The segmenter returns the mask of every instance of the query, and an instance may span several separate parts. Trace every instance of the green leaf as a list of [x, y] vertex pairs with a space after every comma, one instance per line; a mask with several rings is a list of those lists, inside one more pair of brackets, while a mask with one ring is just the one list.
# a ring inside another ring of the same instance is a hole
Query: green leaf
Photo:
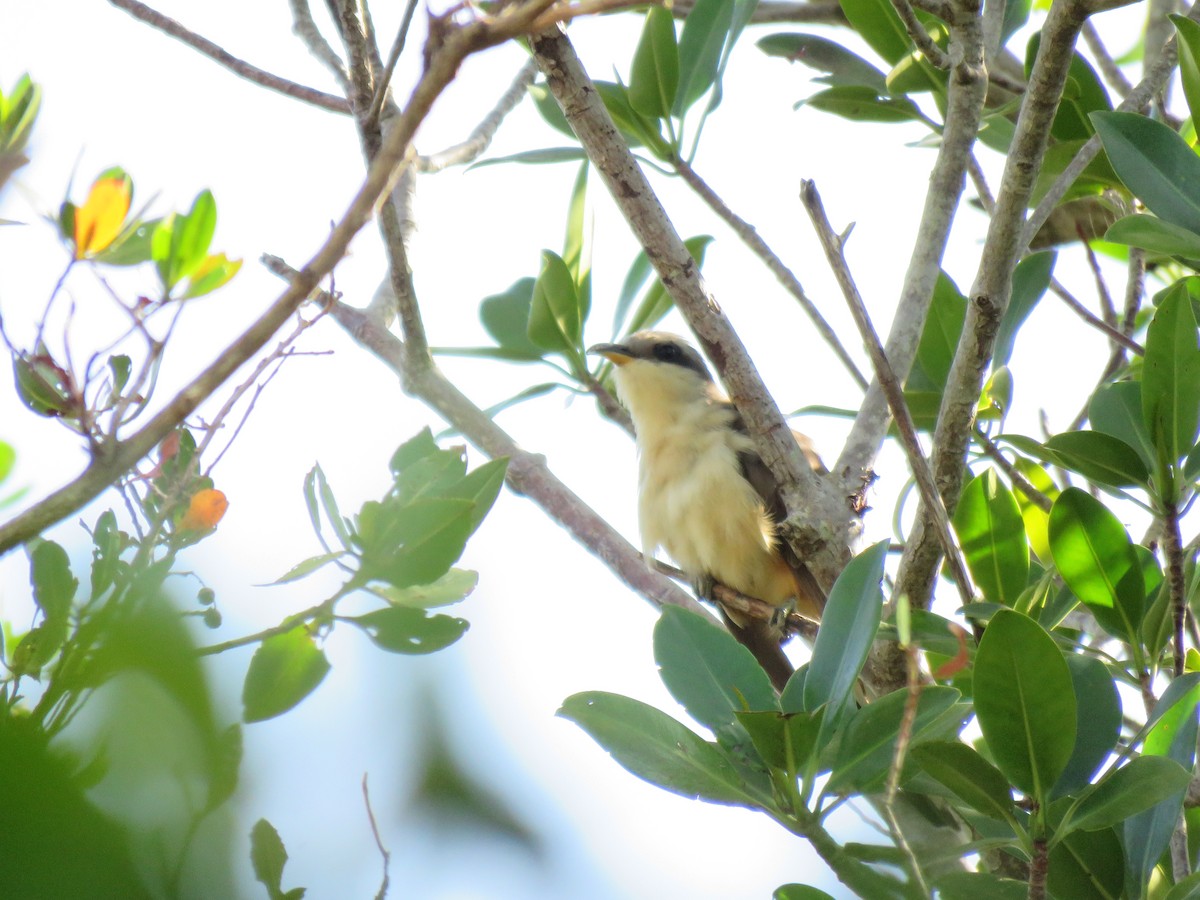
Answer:
[[1157, 447], [1174, 463], [1186, 457], [1195, 444], [1200, 421], [1200, 346], [1192, 304], [1186, 284], [1180, 283], [1167, 292], [1160, 302], [1147, 331], [1142, 380], [1142, 402], [1144, 422]]
[[665, 606], [654, 630], [654, 654], [663, 681], [671, 695], [699, 722], [715, 732], [733, 723], [738, 711], [776, 711], [780, 707], [769, 679], [750, 651], [738, 642], [727, 630], [692, 612], [673, 606]]
[[793, 883], [779, 886], [772, 894], [772, 900], [835, 900], [832, 896], [817, 888], [807, 885]]
[[674, 151], [662, 136], [660, 121], [640, 115], [630, 104], [627, 89], [623, 84], [600, 81], [595, 81], [595, 87], [614, 122], [632, 148], [644, 146], [658, 158], [664, 160], [671, 159]]
[[78, 581], [71, 572], [69, 558], [65, 550], [53, 541], [38, 540], [30, 552], [31, 570], [31, 581], [34, 599], [48, 621], [65, 624], [70, 614], [71, 605], [78, 588]]
[[1122, 710], [1119, 696], [1112, 678], [1104, 664], [1095, 658], [1078, 654], [1071, 654], [1066, 657], [1075, 693], [1077, 714], [1075, 744], [1071, 757], [1053, 790], [1054, 798], [1073, 794], [1085, 787], [1116, 745], [1122, 722]]
[[688, 14], [681, 32], [678, 45], [679, 68], [678, 85], [672, 109], [673, 116], [679, 118], [712, 87], [717, 77], [722, 51], [733, 24], [734, 3], [723, 0], [698, 0]]
[[486, 462], [472, 470], [464, 476], [452, 487], [441, 494], [448, 499], [463, 499], [471, 501], [473, 505], [469, 516], [470, 534], [475, 532], [494, 504], [504, 483], [509, 461], [507, 457], [500, 457]]
[[902, 21], [889, 0], [839, 0], [842, 10], [854, 31], [882, 58], [890, 65], [895, 65], [908, 56], [912, 49], [912, 42]]
[[[647, 290], [641, 302], [631, 318], [627, 327], [630, 333], [653, 327], [673, 308], [673, 301], [660, 279], [655, 278], [653, 284]], [[707, 235], [700, 235], [685, 240], [685, 246], [698, 265], [702, 266], [707, 248], [714, 238]]]
[[532, 361], [542, 359], [546, 352], [529, 338], [528, 329], [536, 280], [532, 278], [521, 278], [504, 292], [485, 298], [480, 305], [480, 318], [485, 329], [498, 344], [507, 351]]
[[286, 632], [266, 638], [253, 655], [243, 686], [243, 721], [248, 722], [261, 721], [275, 717], [293, 708], [312, 692], [322, 681], [330, 669], [327, 659], [304, 628], [299, 626]]
[[372, 592], [392, 605], [416, 609], [430, 609], [457, 603], [473, 592], [478, 583], [478, 573], [470, 570], [452, 568], [444, 576], [429, 584], [399, 588], [384, 586], [372, 588]]
[[1194, 259], [1200, 258], [1200, 235], [1152, 215], [1142, 214], [1132, 214], [1119, 219], [1110, 226], [1104, 236], [1106, 241], [1142, 248], [1152, 253]]
[[916, 360], [906, 384], [908, 390], [932, 392], [937, 395], [940, 407], [940, 395], [944, 389], [962, 331], [966, 312], [966, 300], [952, 280], [944, 272], [939, 274], [918, 346]]
[[1013, 494], [1001, 481], [994, 470], [990, 468], [967, 483], [952, 520], [972, 575], [987, 600], [1012, 608], [1028, 582], [1029, 548], [1021, 511]]
[[578, 351], [581, 338], [580, 302], [576, 286], [569, 269], [561, 257], [550, 251], [543, 251], [543, 267], [534, 287], [527, 331], [528, 338], [541, 349], [571, 354]]
[[124, 546], [124, 536], [117, 527], [115, 514], [110, 510], [106, 510], [98, 519], [92, 533], [93, 541], [92, 565], [90, 576], [91, 597], [95, 599], [103, 595], [114, 582], [120, 564], [120, 554]]
[[469, 166], [467, 171], [502, 164], [511, 163], [529, 165], [538, 165], [568, 162], [580, 162], [586, 160], [587, 156], [580, 147], [558, 147], [524, 151], [500, 157], [494, 157], [478, 161]]
[[970, 872], [958, 871], [939, 875], [934, 883], [937, 888], [939, 900], [1025, 900], [1028, 893], [1028, 884], [1023, 881], [1004, 879], [986, 872]]
[[1195, 873], [1173, 884], [1162, 900], [1200, 900], [1200, 873]]
[[1175, 25], [1178, 38], [1177, 43], [1180, 73], [1183, 90], [1193, 122], [1200, 119], [1200, 25], [1185, 16], [1174, 14], [1168, 16]]
[[1193, 149], [1170, 127], [1141, 115], [1123, 112], [1095, 112], [1090, 116], [1115, 171], [1130, 191], [1161, 219], [1190, 231], [1200, 233], [1200, 160]]
[[231, 260], [223, 253], [204, 256], [190, 272], [185, 290], [180, 296], [180, 299], [194, 299], [208, 294], [222, 287], [235, 277], [242, 265], [242, 260]]
[[1102, 626], [1117, 637], [1136, 641], [1145, 601], [1144, 581], [1141, 566], [1130, 539], [1122, 524], [1103, 504], [1079, 488], [1071, 487], [1062, 492], [1055, 501], [1050, 514], [1049, 527], [1050, 548], [1056, 567], [1076, 596], [1090, 608]]
[[1049, 286], [1057, 257], [1056, 252], [1044, 251], [1032, 254], [1021, 261], [1014, 270], [1011, 299], [1001, 321], [997, 335], [992, 365], [994, 370], [1009, 363], [1018, 331]]
[[853, 688], [876, 634], [881, 618], [883, 599], [881, 584], [888, 545], [885, 539], [864, 550], [847, 565], [830, 592], [804, 684], [804, 701], [806, 709], [812, 711], [828, 703], [823, 729], [830, 733], [841, 724], [841, 718], [854, 704]]
[[856, 86], [867, 87], [881, 95], [887, 91], [884, 73], [861, 58], [835, 42], [819, 36], [805, 33], [778, 33], [761, 38], [756, 45], [765, 55], [785, 58], [790, 62], [798, 62], [828, 75], [816, 80], [835, 86]]
[[1057, 434], [1048, 439], [1044, 446], [1054, 453], [1063, 466], [1082, 475], [1090, 481], [1118, 488], [1148, 485], [1150, 474], [1145, 463], [1135, 449], [1120, 439], [1099, 431], [1076, 431]]
[[[1072, 56], [1059, 107], [1056, 113], [1051, 132], [1057, 141], [1068, 141], [1091, 138], [1092, 130], [1087, 116], [1092, 113], [1112, 110], [1112, 106], [1102, 83], [1093, 68], [1077, 51]], [[1026, 63], [1026, 77], [1030, 75], [1035, 55], [1039, 51], [1041, 31], [1034, 33], [1027, 46]]]
[[196, 196], [188, 215], [177, 217], [173, 230], [170, 253], [170, 270], [174, 278], [170, 286], [192, 273], [206, 257], [216, 227], [216, 205], [211, 191], [205, 190]]
[[45, 352], [34, 354], [13, 354], [15, 385], [19, 399], [33, 412], [43, 416], [73, 418], [77, 413], [77, 404], [72, 395], [70, 375]]
[[680, 62], [672, 15], [665, 7], [656, 6], [647, 10], [643, 31], [633, 58], [629, 86], [629, 102], [638, 113], [653, 118], [665, 118], [671, 114], [680, 78]]
[[251, 831], [251, 860], [256, 879], [267, 888], [270, 900], [282, 900], [286, 897], [295, 900], [304, 896], [303, 889], [294, 889], [284, 894], [281, 886], [282, 876], [288, 857], [285, 847], [276, 830], [267, 819], [261, 818], [256, 822]]
[[363, 562], [360, 578], [381, 580], [400, 588], [433, 582], [445, 574], [461, 555], [471, 531], [474, 503], [468, 500], [421, 499], [405, 504], [390, 500], [382, 504], [370, 502], [363, 506], [359, 519], [359, 536], [363, 543]]
[[976, 653], [973, 683], [975, 708], [979, 725], [998, 768], [1021, 791], [1043, 804], [1069, 761], [1075, 743], [1076, 701], [1067, 664], [1055, 642], [1036, 622], [1019, 613], [1002, 608], [989, 621]]
[[1072, 829], [1097, 830], [1119, 824], [1176, 793], [1184, 791], [1190, 781], [1190, 773], [1172, 759], [1156, 756], [1143, 756], [1132, 760], [1105, 778], [1091, 791], [1084, 796], [1070, 822]]
[[0, 483], [4, 482], [11, 474], [15, 465], [16, 453], [12, 445], [0, 440]]
[[1139, 382], [1126, 381], [1102, 386], [1093, 396], [1089, 404], [1088, 413], [1093, 429], [1113, 436], [1135, 449], [1147, 467], [1156, 463], [1156, 456], [1149, 433], [1146, 429], [1142, 408], [1142, 388]]
[[688, 797], [718, 803], [759, 807], [763, 803], [750, 793], [732, 763], [715, 747], [661, 711], [634, 699], [603, 692], [584, 692], [567, 697], [557, 714], [578, 724], [626, 769], [635, 775], [666, 790]]
[[925, 122], [926, 118], [917, 105], [905, 97], [894, 97], [879, 95], [872, 88], [852, 86], [835, 86], [812, 95], [797, 106], [803, 105], [839, 116], [850, 121], [884, 123], [892, 123], [916, 121]]
[[108, 363], [112, 376], [112, 386], [110, 392], [110, 399], [114, 401], [118, 398], [129, 380], [132, 369], [132, 361], [128, 355], [114, 355], [109, 357]]
[[[849, 792], [874, 793], [882, 790], [894, 757], [896, 743], [907, 698], [907, 690], [896, 690], [860, 708], [850, 717], [842, 738], [834, 743], [835, 752], [830, 767], [833, 772], [825, 789], [826, 793], [845, 793]], [[956, 735], [971, 712], [967, 705], [958, 703], [961, 696], [956, 689], [943, 686], [931, 686], [921, 690], [910, 738], [910, 746], [918, 745], [927, 740], [944, 740]]]
[[1011, 817], [1014, 809], [1011, 788], [1003, 774], [971, 747], [963, 743], [955, 742], [928, 742], [912, 749], [912, 755], [925, 772], [951, 791], [970, 807], [991, 818], [1005, 820]]
[[1047, 884], [1050, 896], [1058, 898], [1113, 898], [1123, 896], [1125, 869], [1121, 844], [1114, 829], [1103, 829], [1089, 832], [1074, 831], [1050, 848]]
[[824, 710], [813, 713], [788, 713], [765, 711], [736, 711], [736, 720], [744, 728], [763, 761], [770, 767], [779, 771], [795, 773], [803, 770], [808, 764], [815, 749]]
[[297, 581], [317, 571], [330, 563], [349, 555], [346, 551], [335, 551], [308, 558], [297, 564], [270, 584], [279, 585]]
[[362, 629], [376, 645], [387, 651], [411, 655], [429, 654], [455, 643], [468, 630], [469, 624], [465, 619], [442, 615], [428, 615], [423, 610], [397, 606], [393, 606], [348, 619]]

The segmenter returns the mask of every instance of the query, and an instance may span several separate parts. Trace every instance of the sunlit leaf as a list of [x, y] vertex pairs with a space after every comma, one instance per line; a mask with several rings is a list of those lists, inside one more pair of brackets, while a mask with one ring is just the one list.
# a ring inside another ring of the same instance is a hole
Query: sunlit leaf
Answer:
[[318, 687], [330, 669], [330, 663], [304, 628], [299, 626], [282, 633], [266, 638], [254, 653], [244, 682], [242, 697], [244, 722], [255, 722], [273, 718], [293, 708]]
[[94, 182], [85, 203], [74, 210], [73, 235], [76, 259], [86, 258], [102, 251], [110, 245], [121, 232], [132, 201], [132, 180], [124, 174], [114, 177], [103, 177]]

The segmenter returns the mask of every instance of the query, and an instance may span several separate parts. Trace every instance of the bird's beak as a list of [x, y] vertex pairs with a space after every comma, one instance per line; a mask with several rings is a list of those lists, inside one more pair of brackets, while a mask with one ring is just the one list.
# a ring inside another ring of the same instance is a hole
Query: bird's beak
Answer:
[[594, 345], [587, 350], [588, 354], [598, 354], [603, 356], [617, 366], [621, 366], [631, 361], [634, 357], [628, 347], [620, 344], [605, 343]]

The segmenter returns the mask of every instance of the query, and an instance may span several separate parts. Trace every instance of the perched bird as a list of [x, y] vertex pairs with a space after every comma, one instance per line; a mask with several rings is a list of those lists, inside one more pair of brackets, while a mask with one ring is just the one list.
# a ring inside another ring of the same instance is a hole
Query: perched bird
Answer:
[[[825, 593], [810, 572], [775, 532], [786, 514], [773, 477], [756, 452], [739, 414], [715, 383], [698, 351], [676, 334], [642, 330], [620, 343], [598, 344], [588, 349], [614, 363], [617, 393], [632, 415], [639, 457], [639, 520], [644, 553], [648, 561], [661, 546], [702, 592], [714, 581], [782, 609], [795, 605], [801, 614], [818, 619], [825, 603]], [[758, 658], [780, 689], [793, 670], [780, 646], [781, 630], [770, 623], [725, 614], [731, 630]], [[805, 436], [795, 436], [814, 471], [826, 471]]]

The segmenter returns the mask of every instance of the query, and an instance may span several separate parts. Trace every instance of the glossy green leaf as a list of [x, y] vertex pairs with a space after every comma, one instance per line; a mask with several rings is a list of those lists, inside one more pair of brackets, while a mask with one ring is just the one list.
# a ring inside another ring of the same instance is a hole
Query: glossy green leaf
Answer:
[[969, 745], [955, 741], [926, 742], [911, 751], [914, 758], [925, 772], [951, 791], [970, 807], [991, 818], [1004, 820], [1011, 816], [1014, 810], [1011, 787], [1002, 773]]
[[1195, 445], [1200, 422], [1200, 343], [1191, 299], [1186, 284], [1178, 284], [1162, 298], [1147, 331], [1142, 380], [1142, 406], [1145, 425], [1154, 442], [1171, 463], [1183, 459]]
[[1185, 16], [1173, 14], [1169, 17], [1176, 27], [1179, 68], [1183, 90], [1193, 121], [1200, 119], [1200, 25]]
[[1190, 773], [1174, 760], [1159, 756], [1143, 756], [1130, 761], [1102, 781], [1083, 798], [1070, 821], [1070, 826], [1075, 829], [1095, 830], [1119, 824], [1176, 793], [1184, 791], [1190, 781]]
[[266, 638], [253, 655], [243, 686], [243, 721], [248, 722], [261, 721], [275, 717], [293, 708], [318, 687], [330, 669], [330, 663], [303, 627], [296, 627], [286, 632]]
[[1154, 213], [1162, 219], [1193, 232], [1200, 232], [1200, 160], [1193, 149], [1170, 127], [1142, 115], [1123, 112], [1097, 112], [1090, 115], [1113, 167], [1124, 184]]
[[1139, 382], [1125, 381], [1106, 385], [1097, 390], [1089, 403], [1088, 413], [1093, 429], [1113, 436], [1135, 449], [1148, 468], [1155, 463], [1155, 454], [1149, 433], [1146, 429], [1142, 408], [1142, 388]]
[[453, 644], [467, 631], [469, 624], [465, 619], [443, 615], [428, 615], [423, 610], [397, 606], [392, 606], [349, 619], [363, 630], [376, 645], [387, 651], [411, 655], [418, 655], [431, 653]]
[[912, 42], [902, 21], [889, 0], [839, 0], [842, 10], [854, 31], [882, 58], [890, 65], [896, 65], [912, 51]]
[[31, 568], [30, 576], [34, 600], [48, 621], [65, 624], [70, 614], [71, 605], [78, 588], [78, 579], [73, 576], [68, 555], [60, 545], [52, 541], [38, 540], [29, 549]]
[[752, 743], [762, 759], [770, 768], [786, 772], [801, 772], [808, 764], [815, 749], [823, 714], [823, 709], [814, 713], [750, 712], [737, 711], [735, 715], [737, 721], [749, 735]]
[[1200, 900], [1200, 873], [1195, 873], [1175, 883], [1164, 896], [1163, 900]]
[[993, 357], [993, 370], [1009, 363], [1018, 332], [1030, 313], [1044, 294], [1050, 283], [1057, 257], [1056, 252], [1044, 251], [1029, 255], [1019, 263], [1013, 273], [1011, 299], [1002, 318], [997, 335]]
[[1074, 594], [1090, 608], [1103, 627], [1119, 638], [1135, 640], [1144, 609], [1145, 591], [1141, 566], [1125, 527], [1103, 504], [1081, 489], [1070, 487], [1055, 500], [1050, 514], [1049, 531], [1050, 546], [1055, 565]]
[[557, 714], [578, 724], [625, 769], [647, 781], [673, 793], [723, 804], [758, 806], [760, 800], [750, 794], [733, 764], [715, 747], [661, 711], [631, 698], [604, 692], [584, 692], [567, 697]]
[[816, 80], [834, 86], [866, 86], [880, 95], [887, 91], [884, 73], [855, 54], [833, 41], [816, 35], [803, 33], [776, 33], [760, 39], [755, 45], [769, 56], [781, 57], [791, 62], [798, 62], [827, 75]]
[[1090, 783], [1091, 779], [1116, 746], [1122, 722], [1121, 702], [1112, 678], [1104, 664], [1095, 658], [1078, 654], [1071, 654], [1066, 657], [1077, 702], [1076, 733], [1075, 743], [1070, 760], [1054, 787], [1053, 796], [1058, 797], [1074, 794]]
[[678, 607], [665, 606], [654, 630], [654, 654], [663, 682], [672, 695], [698, 722], [715, 731], [733, 723], [737, 711], [774, 711], [780, 708], [769, 679], [750, 651], [738, 642], [727, 630], [696, 614]]
[[536, 280], [532, 278], [521, 278], [504, 292], [487, 297], [480, 303], [480, 318], [485, 329], [498, 344], [506, 350], [531, 361], [541, 360], [546, 352], [529, 338], [528, 329]]
[[1057, 898], [1095, 898], [1099, 900], [1121, 897], [1124, 884], [1125, 869], [1121, 844], [1115, 830], [1110, 828], [1093, 831], [1073, 831], [1050, 848], [1047, 884], [1050, 896]]
[[892, 123], [916, 121], [923, 122], [927, 120], [915, 103], [905, 97], [892, 97], [879, 95], [872, 88], [852, 86], [835, 86], [819, 92], [809, 97], [800, 104], [839, 116], [850, 121], [882, 123]]
[[527, 333], [529, 340], [543, 350], [571, 353], [578, 350], [581, 338], [580, 302], [576, 286], [569, 269], [561, 257], [550, 251], [543, 251], [543, 266], [533, 290]]
[[989, 469], [967, 483], [952, 520], [972, 576], [988, 601], [1012, 607], [1027, 584], [1029, 568], [1029, 548], [1021, 511], [1013, 494], [1003, 483], [993, 469]]
[[881, 618], [883, 598], [881, 586], [888, 543], [885, 539], [864, 550], [847, 565], [830, 592], [804, 684], [804, 701], [806, 709], [813, 710], [828, 703], [824, 726], [831, 731], [839, 725], [842, 714], [854, 704], [853, 688], [876, 634]]
[[977, 649], [973, 682], [975, 707], [978, 723], [996, 764], [1010, 782], [1027, 795], [1044, 802], [1069, 761], [1075, 743], [1076, 701], [1067, 664], [1055, 642], [1033, 619], [1004, 608], [991, 618]]
[[940, 396], [944, 388], [962, 331], [966, 313], [966, 299], [945, 272], [939, 274], [918, 346], [916, 360], [906, 384], [907, 389], [936, 393], [940, 407]]
[[986, 872], [970, 872], [958, 871], [939, 875], [934, 883], [937, 888], [939, 900], [1026, 900], [1028, 893], [1028, 882], [1011, 879], [1004, 879]]
[[1142, 248], [1152, 253], [1194, 259], [1200, 258], [1200, 235], [1152, 215], [1142, 214], [1132, 214], [1119, 219], [1110, 226], [1104, 236], [1106, 241]]
[[643, 115], [654, 118], [664, 118], [671, 114], [680, 78], [680, 62], [672, 15], [665, 7], [655, 6], [647, 10], [642, 34], [633, 57], [629, 86], [629, 100], [634, 109]]
[[1135, 449], [1119, 439], [1099, 431], [1074, 431], [1054, 435], [1046, 441], [1044, 446], [1054, 453], [1063, 466], [1082, 475], [1090, 481], [1114, 487], [1144, 486], [1148, 483], [1150, 474], [1144, 462]]
[[671, 112], [679, 118], [712, 87], [717, 78], [722, 52], [733, 24], [734, 3], [723, 0], [698, 0], [689, 12], [682, 29], [678, 44], [679, 69], [678, 86]]
[[[852, 714], [830, 762], [831, 776], [826, 787], [826, 793], [862, 792], [874, 793], [882, 790], [894, 758], [896, 741], [901, 725], [908, 692], [898, 689], [868, 704]], [[959, 732], [970, 713], [968, 705], [958, 703], [961, 696], [956, 689], [943, 686], [928, 686], [921, 691], [911, 731], [910, 747], [918, 746], [927, 740], [947, 740]]]

